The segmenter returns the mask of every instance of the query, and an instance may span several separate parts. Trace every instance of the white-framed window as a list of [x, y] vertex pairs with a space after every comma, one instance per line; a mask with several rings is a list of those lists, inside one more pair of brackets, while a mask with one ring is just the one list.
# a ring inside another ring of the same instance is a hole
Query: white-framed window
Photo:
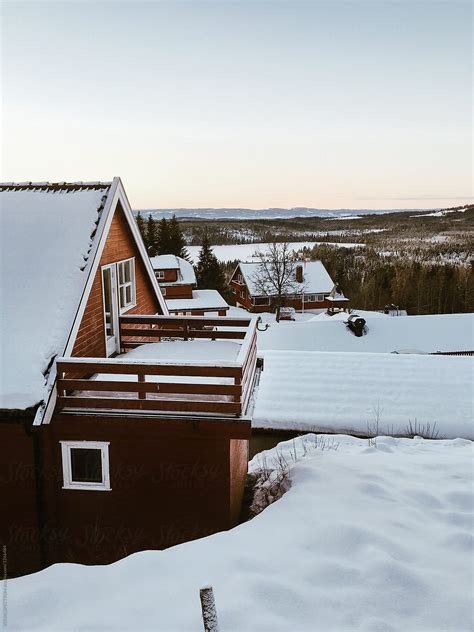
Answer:
[[83, 441], [61, 441], [63, 477], [63, 489], [95, 490], [100, 491], [110, 491], [109, 456], [109, 442]]
[[317, 301], [320, 302], [324, 301], [325, 299], [325, 295], [323, 294], [318, 294], [317, 297]]
[[126, 310], [136, 305], [136, 295], [135, 272], [135, 263], [134, 258], [117, 262], [118, 274], [119, 304], [121, 313]]
[[164, 287], [160, 287], [162, 295], [162, 296], [166, 296], [166, 288]]
[[316, 300], [316, 295], [305, 295], [304, 299], [306, 303], [307, 302], [315, 302]]
[[243, 299], [245, 299], [245, 291], [241, 291], [240, 293], [240, 297]]
[[165, 274], [164, 270], [159, 270], [155, 271], [156, 278], [159, 280], [163, 280], [165, 278]]

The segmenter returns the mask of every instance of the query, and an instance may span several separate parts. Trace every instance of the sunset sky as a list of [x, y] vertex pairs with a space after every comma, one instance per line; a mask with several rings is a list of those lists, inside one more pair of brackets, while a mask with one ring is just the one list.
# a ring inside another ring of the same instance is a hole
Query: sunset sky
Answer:
[[459, 205], [472, 197], [472, 39], [471, 2], [448, 1], [250, 2], [82, 2], [7, 2], [2, 4], [2, 181], [108, 180], [121, 175], [134, 208], [217, 207], [421, 208]]

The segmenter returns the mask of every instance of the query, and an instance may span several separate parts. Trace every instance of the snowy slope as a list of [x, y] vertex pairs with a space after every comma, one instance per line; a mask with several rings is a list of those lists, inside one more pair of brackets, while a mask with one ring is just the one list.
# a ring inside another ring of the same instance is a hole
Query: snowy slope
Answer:
[[294, 351], [270, 351], [265, 354], [264, 369], [261, 375], [252, 424], [255, 428], [269, 428], [356, 433], [367, 433], [367, 425], [373, 426], [378, 417], [380, 434], [399, 434], [404, 432], [410, 421], [419, 425], [436, 424], [440, 438], [474, 438], [474, 358], [445, 356], [349, 353], [330, 353]]
[[84, 267], [91, 243], [91, 236], [98, 220], [98, 210], [109, 187], [105, 185], [101, 190], [55, 191], [45, 190], [1, 191], [0, 196], [1, 230], [1, 255], [0, 288], [1, 297], [0, 324], [2, 351], [0, 369], [0, 408], [24, 408], [35, 405], [42, 399], [45, 380], [43, 374], [53, 356], [63, 352], [85, 281]]
[[[369, 448], [366, 441], [340, 435], [338, 450], [312, 451], [291, 469], [292, 487], [286, 494], [251, 521], [232, 530], [163, 551], [139, 553], [108, 567], [92, 567], [58, 564], [42, 572], [8, 582], [8, 629], [14, 631], [122, 631], [193, 632], [202, 629], [198, 588], [210, 583], [214, 588], [221, 631], [227, 632], [469, 632], [473, 628], [472, 597], [473, 580], [472, 553], [473, 500], [471, 443], [462, 440], [439, 441], [379, 439], [375, 448]], [[311, 445], [311, 436], [303, 439]]]
[[338, 315], [330, 318], [320, 315], [308, 322], [300, 323], [287, 322], [273, 323], [266, 332], [259, 332], [258, 343], [258, 350], [264, 354], [267, 350], [337, 351], [387, 352], [412, 350], [427, 353], [439, 351], [463, 351], [474, 350], [474, 314], [432, 315], [391, 317], [387, 316], [374, 318], [371, 314], [367, 316], [362, 312], [355, 312], [366, 318], [367, 328], [367, 335], [358, 338], [350, 332], [342, 321], [347, 319], [347, 315]]

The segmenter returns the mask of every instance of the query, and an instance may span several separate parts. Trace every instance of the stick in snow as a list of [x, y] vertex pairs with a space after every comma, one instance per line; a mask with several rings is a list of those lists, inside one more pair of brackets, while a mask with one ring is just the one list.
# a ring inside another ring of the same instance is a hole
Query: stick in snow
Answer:
[[204, 628], [204, 632], [218, 632], [218, 621], [212, 586], [206, 586], [200, 589], [200, 596]]

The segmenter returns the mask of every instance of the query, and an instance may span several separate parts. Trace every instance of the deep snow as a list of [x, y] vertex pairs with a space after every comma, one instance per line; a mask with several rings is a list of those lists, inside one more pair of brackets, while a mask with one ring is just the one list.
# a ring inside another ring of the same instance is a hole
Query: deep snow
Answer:
[[[210, 584], [214, 589], [221, 632], [400, 632], [469, 632], [473, 626], [472, 598], [473, 582], [472, 550], [473, 528], [472, 444], [466, 440], [438, 441], [378, 438], [376, 447], [368, 447], [368, 441], [337, 435], [338, 450], [311, 450], [312, 436], [296, 440], [298, 453], [304, 440], [309, 454], [291, 468], [292, 487], [285, 495], [252, 520], [232, 530], [163, 551], [139, 553], [110, 566], [98, 567], [58, 564], [44, 571], [8, 582], [8, 630], [86, 631], [97, 630], [192, 632], [202, 629], [198, 588]], [[293, 441], [279, 447], [288, 455], [294, 451]]]

